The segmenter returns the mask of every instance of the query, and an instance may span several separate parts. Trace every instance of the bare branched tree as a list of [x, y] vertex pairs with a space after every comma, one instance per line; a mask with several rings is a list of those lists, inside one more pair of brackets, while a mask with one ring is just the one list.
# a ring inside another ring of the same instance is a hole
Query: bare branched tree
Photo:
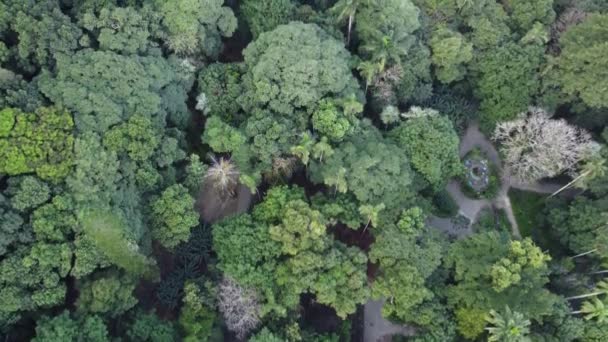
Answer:
[[403, 71], [402, 67], [398, 65], [394, 65], [386, 69], [375, 77], [373, 81], [372, 86], [374, 89], [374, 96], [379, 99], [387, 103], [393, 102], [395, 97], [395, 89], [398, 85], [403, 75]]
[[222, 158], [218, 160], [215, 157], [211, 156], [212, 164], [208, 169], [205, 176], [205, 180], [210, 182], [213, 188], [223, 197], [234, 197], [236, 189], [238, 185], [239, 173], [235, 165], [231, 160]]
[[492, 139], [501, 143], [501, 151], [504, 155], [504, 161], [512, 176], [522, 182], [534, 182], [546, 177], [553, 177], [565, 172], [573, 172], [576, 168], [577, 164], [596, 149], [596, 145], [591, 139], [590, 135], [583, 130], [570, 125], [564, 119], [551, 119], [547, 112], [539, 108], [530, 108], [526, 113], [522, 113], [521, 118], [511, 121], [498, 124]]
[[218, 306], [224, 317], [227, 328], [236, 334], [239, 339], [245, 339], [246, 335], [258, 326], [260, 322], [259, 314], [260, 308], [255, 291], [242, 287], [233, 280], [229, 278], [224, 278], [219, 286], [218, 297]]
[[551, 41], [549, 45], [550, 51], [557, 55], [560, 51], [559, 40], [562, 35], [570, 26], [575, 25], [584, 21], [588, 14], [582, 10], [574, 6], [565, 10], [561, 14], [553, 24], [550, 31], [551, 37]]

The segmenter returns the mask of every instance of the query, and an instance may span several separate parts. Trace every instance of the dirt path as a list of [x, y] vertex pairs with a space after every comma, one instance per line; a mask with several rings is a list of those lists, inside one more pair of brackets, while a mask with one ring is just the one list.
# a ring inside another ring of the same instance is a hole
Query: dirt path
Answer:
[[382, 300], [369, 300], [364, 307], [364, 342], [374, 342], [383, 341], [386, 336], [395, 335], [410, 336], [414, 336], [416, 332], [415, 328], [405, 325], [397, 325], [383, 318], [381, 312], [384, 301]]
[[[508, 169], [503, 167], [499, 154], [490, 140], [480, 131], [477, 123], [471, 123], [461, 139], [459, 149], [459, 154], [461, 158], [474, 148], [478, 148], [487, 155], [489, 160], [496, 165], [501, 175], [501, 186], [496, 197], [490, 200], [486, 199], [472, 199], [465, 196], [461, 190], [461, 186], [459, 182], [453, 180], [448, 183], [446, 189], [458, 204], [460, 208], [459, 213], [467, 218], [474, 223], [480, 211], [487, 207], [495, 207], [504, 210], [512, 228], [512, 235], [517, 238], [521, 238], [521, 236], [508, 193], [510, 188], [514, 188], [529, 191], [546, 194], [550, 194], [558, 190], [562, 185], [557, 183], [537, 182], [529, 184], [519, 182], [511, 177]], [[470, 234], [472, 232], [470, 228], [466, 231], [461, 230], [457, 231], [451, 223], [450, 219], [443, 219], [436, 217], [431, 217], [429, 221], [431, 225], [449, 233], [451, 235], [459, 237]], [[577, 190], [573, 189], [568, 189], [560, 194], [560, 196], [573, 197], [577, 194]]]

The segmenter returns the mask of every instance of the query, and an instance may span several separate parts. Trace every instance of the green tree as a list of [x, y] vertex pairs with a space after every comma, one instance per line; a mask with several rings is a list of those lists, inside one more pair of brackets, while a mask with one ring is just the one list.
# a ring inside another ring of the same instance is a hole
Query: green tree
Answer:
[[202, 138], [203, 143], [208, 144], [214, 152], [230, 152], [239, 149], [246, 141], [245, 136], [238, 130], [222, 121], [220, 117], [213, 115], [208, 118], [205, 125], [205, 129]]
[[607, 77], [601, 63], [602, 59], [606, 54], [606, 47], [604, 38], [608, 31], [608, 14], [592, 14], [585, 21], [569, 28], [559, 41], [563, 52], [556, 60], [557, 72], [557, 81], [561, 90], [567, 95], [573, 97], [578, 97], [587, 105], [594, 108], [604, 107], [608, 106], [608, 95], [601, 90], [606, 87]]
[[[453, 244], [445, 259], [445, 266], [454, 272], [454, 284], [447, 287], [447, 304], [455, 310], [458, 328], [465, 337], [472, 339], [481, 334], [484, 328], [483, 320], [490, 310], [503, 307], [507, 304], [513, 310], [519, 312], [531, 320], [540, 321], [554, 312], [553, 306], [560, 302], [559, 298], [543, 287], [548, 281], [548, 267], [546, 263], [547, 258], [535, 252], [531, 254], [540, 263], [535, 265], [529, 264], [519, 271], [519, 280], [498, 291], [492, 286], [495, 278], [491, 271], [494, 266], [502, 264], [503, 260], [513, 253], [511, 249], [512, 243], [506, 234], [500, 234], [496, 232], [488, 232], [473, 235], [465, 239], [460, 240]], [[528, 262], [528, 256], [522, 258], [521, 262]], [[537, 247], [532, 247], [531, 251], [537, 251]]]
[[0, 111], [0, 172], [10, 175], [16, 175], [34, 172], [42, 179], [57, 182], [65, 177], [70, 171], [73, 160], [73, 146], [74, 142], [72, 117], [67, 111], [57, 109], [52, 108], [40, 108], [34, 113], [24, 113], [17, 109], [6, 108]]
[[233, 124], [238, 123], [238, 114], [240, 106], [237, 100], [243, 91], [242, 78], [244, 71], [244, 64], [213, 63], [202, 68], [198, 76], [198, 88], [199, 94], [196, 108], [202, 111], [206, 115], [215, 115], [220, 117], [229, 124]]
[[0, 193], [0, 256], [4, 255], [12, 244], [21, 244], [29, 242], [33, 239], [31, 231], [25, 224], [23, 217], [17, 212], [12, 209], [8, 200]]
[[531, 30], [536, 22], [538, 22], [546, 26], [552, 24], [555, 19], [555, 13], [553, 9], [553, 0], [541, 0], [532, 2], [523, 0], [509, 0], [505, 7], [511, 19], [520, 33], [523, 34]]
[[391, 131], [390, 135], [408, 155], [415, 170], [421, 173], [433, 188], [437, 190], [443, 187], [450, 178], [460, 175], [462, 170], [459, 154], [459, 139], [450, 120], [433, 110], [427, 109], [419, 113], [412, 110], [404, 115], [412, 114], [414, 117], [401, 123]]
[[137, 283], [135, 279], [127, 275], [120, 274], [115, 272], [107, 272], [102, 274], [97, 274], [94, 278], [86, 280], [79, 284], [79, 296], [76, 304], [79, 312], [107, 315], [111, 317], [119, 316], [136, 305], [138, 301], [133, 295]]
[[606, 323], [608, 320], [608, 306], [606, 303], [606, 299], [602, 300], [596, 297], [591, 299], [584, 302], [580, 310], [572, 313], [574, 314], [583, 313], [585, 320], [597, 320], [598, 323]]
[[187, 189], [182, 184], [175, 184], [163, 191], [160, 197], [153, 202], [151, 207], [153, 219], [152, 236], [167, 248], [172, 249], [181, 242], [188, 240], [190, 234], [190, 230], [198, 224], [199, 215], [194, 209], [194, 198], [189, 194]]
[[126, 335], [131, 341], [154, 342], [169, 342], [178, 340], [176, 336], [177, 334], [173, 323], [169, 321], [161, 320], [154, 312], [146, 313], [138, 310], [135, 314], [134, 320], [127, 331]]
[[261, 33], [273, 30], [280, 25], [286, 24], [291, 20], [294, 15], [295, 8], [294, 3], [290, 0], [244, 0], [240, 7], [241, 12], [246, 20], [255, 40]]
[[208, 341], [211, 334], [214, 323], [216, 320], [216, 314], [213, 307], [210, 307], [208, 301], [205, 300], [198, 285], [192, 282], [186, 282], [184, 289], [183, 305], [180, 312], [179, 323], [185, 334], [184, 339], [185, 342]]
[[62, 313], [54, 317], [44, 316], [37, 321], [36, 328], [36, 336], [31, 340], [35, 342], [62, 342], [69, 341], [82, 342], [86, 341], [95, 342], [109, 342], [110, 338], [104, 321], [99, 317], [95, 315], [90, 315], [78, 318], [70, 318], [70, 314], [67, 310]]
[[493, 342], [527, 342], [532, 340], [527, 336], [530, 331], [529, 327], [531, 323], [529, 320], [525, 319], [521, 313], [512, 311], [507, 305], [502, 313], [491, 310], [486, 320], [491, 326], [486, 328], [489, 334], [488, 341]]
[[116, 152], [118, 155], [125, 154], [129, 156], [132, 160], [142, 162], [149, 160], [161, 143], [161, 134], [153, 125], [149, 118], [141, 115], [136, 114], [124, 122], [113, 127], [104, 134], [103, 142], [105, 147], [110, 151]]
[[338, 23], [348, 22], [347, 27], [347, 35], [346, 46], [350, 45], [351, 34], [357, 13], [360, 6], [370, 5], [371, 1], [367, 0], [339, 0], [330, 10], [331, 13], [336, 16], [336, 19]]
[[230, 8], [223, 6], [224, 0], [184, 0], [168, 1], [155, 0], [154, 4], [162, 18], [161, 22], [166, 35], [165, 39], [169, 48], [179, 54], [186, 55], [202, 54], [212, 59], [216, 58], [220, 51], [222, 37], [231, 37], [237, 26], [237, 20]]
[[316, 25], [293, 22], [278, 27], [274, 30], [263, 34], [244, 50], [245, 63], [248, 70], [244, 80], [245, 91], [240, 101], [246, 111], [250, 111], [255, 107], [264, 108], [274, 113], [291, 117], [298, 112], [303, 111], [310, 115], [322, 98], [341, 95], [346, 96], [357, 92], [357, 83], [352, 74], [348, 63], [350, 56], [341, 43], [330, 36]]
[[313, 128], [323, 136], [327, 137], [332, 141], [339, 141], [343, 140], [345, 136], [353, 130], [351, 122], [353, 118], [345, 114], [342, 109], [338, 107], [334, 101], [326, 100], [322, 100], [319, 104], [318, 109], [312, 114], [312, 122]]
[[49, 200], [51, 196], [49, 186], [37, 178], [32, 176], [26, 176], [22, 177], [13, 177], [9, 179], [9, 187], [6, 192], [11, 196], [11, 206], [16, 209], [22, 212], [28, 212], [38, 207]]
[[482, 128], [491, 131], [496, 123], [514, 119], [519, 113], [524, 112], [531, 103], [533, 98], [539, 91], [540, 84], [538, 70], [543, 60], [544, 47], [532, 45], [522, 46], [513, 43], [508, 43], [478, 55], [477, 60], [472, 67], [477, 79], [475, 90], [476, 97], [480, 99], [481, 120]]
[[460, 80], [466, 75], [466, 64], [472, 60], [473, 56], [473, 51], [472, 44], [467, 42], [465, 38], [460, 33], [452, 31], [445, 27], [440, 27], [433, 31], [430, 43], [433, 63], [436, 67], [435, 72], [436, 76], [441, 82], [445, 84]]

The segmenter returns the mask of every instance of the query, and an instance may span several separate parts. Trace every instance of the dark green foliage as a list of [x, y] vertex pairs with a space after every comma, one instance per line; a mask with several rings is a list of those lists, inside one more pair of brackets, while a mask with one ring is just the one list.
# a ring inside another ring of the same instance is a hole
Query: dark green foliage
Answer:
[[206, 115], [214, 115], [223, 118], [227, 123], [232, 124], [238, 123], [237, 116], [240, 106], [237, 100], [244, 90], [241, 84], [241, 79], [244, 69], [242, 64], [228, 64], [214, 63], [203, 68], [198, 75], [198, 90], [200, 94], [197, 98], [197, 109], [202, 111]]
[[28, 226], [23, 225], [25, 222], [19, 213], [11, 209], [10, 202], [5, 197], [0, 194], [0, 256], [4, 255], [12, 244], [31, 242], [33, 239], [32, 233]]
[[345, 193], [347, 194], [338, 193], [333, 196], [320, 193], [311, 198], [313, 208], [320, 211], [327, 220], [328, 218], [329, 224], [343, 224], [352, 229], [358, 229], [363, 224], [359, 210], [359, 204], [352, 194]]
[[290, 0], [244, 0], [240, 7], [241, 12], [248, 24], [253, 35], [254, 39], [264, 32], [273, 30], [273, 29], [282, 24], [287, 24], [293, 16], [295, 8], [294, 3]]
[[543, 61], [543, 50], [542, 46], [529, 45], [525, 46], [509, 43], [483, 53], [477, 56], [478, 60], [473, 69], [478, 79], [475, 90], [476, 97], [480, 99], [480, 118], [483, 128], [488, 131], [493, 130], [495, 124], [502, 121], [512, 120], [520, 113], [526, 110], [539, 90], [540, 85], [537, 71]]
[[[121, 122], [136, 114], [151, 118], [154, 123], [163, 122], [164, 116], [161, 112], [163, 100], [159, 94], [160, 90], [174, 82], [181, 82], [176, 72], [166, 59], [157, 57], [125, 56], [106, 51], [97, 51], [86, 49], [73, 54], [57, 56], [56, 74], [44, 73], [39, 80], [39, 85], [42, 92], [56, 104], [67, 107], [75, 113], [75, 122], [80, 131], [104, 132], [111, 126]], [[185, 92], [180, 100], [185, 101]]]
[[73, 123], [71, 115], [66, 111], [53, 108], [40, 108], [34, 113], [24, 113], [17, 109], [6, 108], [0, 111], [0, 172], [11, 175], [35, 172], [40, 178], [56, 182], [62, 179], [69, 173], [73, 158], [72, 148], [75, 140], [72, 135]]
[[18, 108], [26, 112], [33, 112], [38, 108], [42, 106], [42, 102], [40, 94], [35, 86], [34, 82], [27, 83], [21, 75], [13, 73], [13, 72], [0, 67], [0, 108], [13, 107]]
[[595, 108], [608, 106], [608, 97], [602, 89], [606, 87], [606, 77], [602, 62], [606, 52], [605, 37], [608, 31], [608, 15], [593, 14], [582, 23], [571, 27], [562, 37], [559, 41], [563, 51], [557, 60], [557, 81], [563, 93], [571, 97], [578, 97], [589, 106]]
[[[493, 208], [488, 208], [483, 210], [479, 213], [476, 221], [473, 227], [473, 231], [476, 233], [481, 233], [488, 232], [497, 231], [501, 233], [511, 233], [511, 228], [508, 219], [504, 210], [500, 210]], [[518, 221], [518, 226], [521, 233], [522, 229], [522, 226]], [[529, 237], [529, 234], [521, 234], [525, 237]]]
[[[383, 139], [379, 131], [370, 124], [364, 123], [358, 131], [338, 146], [332, 155], [326, 158], [321, 162], [311, 162], [308, 171], [312, 180], [333, 187], [338, 191], [343, 193], [348, 191], [355, 195], [358, 201], [364, 204], [375, 204], [384, 203], [387, 207], [396, 208], [412, 199], [414, 191], [411, 185], [413, 176], [408, 159], [404, 151], [390, 141]], [[398, 192], [392, 190], [397, 188], [402, 190]]]
[[348, 66], [349, 54], [340, 42], [331, 37], [317, 26], [298, 22], [278, 26], [275, 30], [263, 34], [244, 50], [245, 62], [248, 69], [244, 82], [245, 92], [240, 100], [246, 112], [256, 108], [264, 108], [280, 115], [291, 116], [302, 111], [309, 114], [315, 109], [319, 100], [327, 96], [347, 96], [356, 93], [357, 84]]
[[145, 313], [137, 310], [133, 321], [128, 330], [126, 335], [131, 341], [152, 342], [167, 342], [176, 341], [176, 330], [174, 324], [170, 322], [162, 320], [153, 312]]
[[104, 321], [99, 317], [95, 315], [91, 315], [77, 318], [72, 318], [67, 310], [54, 317], [44, 316], [37, 321], [36, 336], [31, 341], [38, 342], [62, 342], [69, 341], [82, 342], [86, 341], [95, 342], [109, 342], [110, 338]]
[[436, 215], [443, 217], [454, 217], [458, 213], [459, 207], [451, 195], [445, 190], [441, 190], [434, 196], [433, 201], [437, 209]]
[[513, 189], [509, 191], [509, 196], [515, 217], [517, 221], [519, 230], [523, 237], [530, 237], [542, 224], [542, 213], [545, 206], [546, 195], [543, 195]]
[[83, 281], [79, 286], [79, 295], [77, 305], [79, 312], [99, 314], [114, 317], [120, 315], [130, 309], [137, 304], [137, 299], [132, 295], [136, 285], [135, 279], [127, 275], [111, 272], [96, 275], [94, 278]]
[[24, 212], [32, 210], [36, 208], [50, 199], [50, 190], [47, 184], [32, 176], [25, 176], [23, 177], [16, 177], [9, 179], [9, 187], [6, 192], [11, 198], [11, 206], [19, 211]]
[[459, 139], [449, 119], [432, 110], [418, 110], [412, 109], [407, 115], [411, 114], [416, 116], [403, 122], [390, 132], [390, 136], [397, 142], [398, 146], [404, 149], [412, 163], [414, 169], [424, 176], [433, 189], [440, 189], [453, 177], [460, 175], [464, 171], [459, 156]]

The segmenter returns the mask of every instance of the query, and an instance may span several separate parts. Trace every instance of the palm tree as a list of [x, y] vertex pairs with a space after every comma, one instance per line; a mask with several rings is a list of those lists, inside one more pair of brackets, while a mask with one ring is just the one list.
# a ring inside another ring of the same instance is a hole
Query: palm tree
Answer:
[[347, 36], [347, 40], [346, 45], [348, 46], [350, 43], [351, 34], [356, 14], [358, 10], [361, 5], [369, 4], [371, 0], [339, 0], [330, 10], [330, 12], [336, 15], [338, 23], [342, 23], [346, 20], [348, 20]]
[[558, 194], [564, 190], [578, 183], [578, 186], [582, 188], [586, 188], [588, 182], [594, 179], [599, 177], [603, 177], [606, 173], [608, 169], [605, 164], [606, 159], [604, 159], [597, 156], [587, 161], [582, 167], [581, 173], [575, 178], [570, 182], [549, 196], [552, 197]]
[[379, 214], [386, 206], [382, 203], [379, 204], [374, 206], [372, 205], [363, 205], [359, 207], [359, 212], [367, 221], [363, 232], [365, 232], [370, 224], [377, 228], [379, 218]]
[[601, 300], [596, 297], [591, 300], [585, 301], [582, 305], [581, 310], [572, 312], [572, 314], [584, 314], [585, 320], [597, 319], [598, 323], [603, 323], [608, 322], [608, 307], [603, 300]]
[[387, 63], [400, 63], [401, 57], [408, 54], [409, 49], [415, 40], [415, 37], [404, 31], [391, 30], [390, 32], [385, 33], [376, 28], [369, 27], [365, 29], [371, 39], [369, 39], [361, 45], [360, 49], [371, 56], [373, 60], [378, 62], [380, 72], [384, 71]]
[[527, 336], [529, 332], [530, 321], [524, 318], [524, 317], [521, 313], [512, 311], [508, 306], [505, 306], [505, 311], [503, 315], [491, 309], [489, 316], [485, 320], [492, 326], [484, 328], [489, 332], [488, 342], [526, 342], [531, 340]]
[[593, 292], [586, 294], [574, 296], [566, 298], [566, 300], [572, 300], [585, 298], [597, 296], [602, 295], [608, 293], [608, 282], [602, 280], [597, 283], [594, 292]]
[[366, 84], [365, 88], [366, 94], [368, 89], [368, 88], [374, 80], [376, 76], [380, 71], [380, 66], [378, 63], [369, 61], [362, 61], [357, 67], [361, 75], [365, 80]]
[[222, 158], [218, 160], [215, 157], [211, 156], [212, 164], [208, 169], [204, 179], [210, 181], [211, 186], [222, 196], [234, 196], [235, 191], [238, 184], [239, 173], [235, 165], [231, 160]]

